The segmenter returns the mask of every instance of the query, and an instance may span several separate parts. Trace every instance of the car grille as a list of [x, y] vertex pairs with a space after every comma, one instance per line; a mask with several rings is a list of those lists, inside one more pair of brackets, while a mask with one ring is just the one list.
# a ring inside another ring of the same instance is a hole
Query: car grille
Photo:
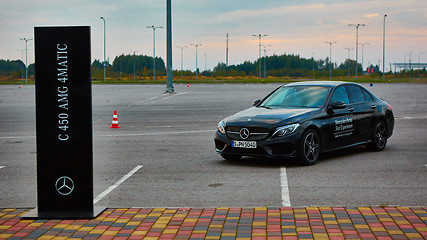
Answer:
[[[230, 139], [237, 140], [256, 141], [266, 139], [269, 134], [270, 130], [268, 128], [252, 127], [227, 127], [227, 135]], [[242, 128], [246, 128], [249, 130], [250, 134], [248, 138], [244, 139], [241, 137], [240, 132]]]

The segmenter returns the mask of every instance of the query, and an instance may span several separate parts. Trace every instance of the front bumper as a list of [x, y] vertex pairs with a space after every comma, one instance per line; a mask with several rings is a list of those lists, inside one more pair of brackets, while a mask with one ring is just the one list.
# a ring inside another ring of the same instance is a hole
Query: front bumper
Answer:
[[263, 140], [257, 141], [257, 149], [240, 148], [232, 147], [232, 142], [233, 140], [222, 134], [217, 131], [214, 139], [216, 152], [220, 154], [232, 155], [249, 156], [257, 156], [273, 158], [291, 158], [296, 156], [296, 145], [299, 141], [301, 137], [301, 133], [299, 131], [295, 133], [288, 136], [276, 138], [271, 138], [269, 137]]

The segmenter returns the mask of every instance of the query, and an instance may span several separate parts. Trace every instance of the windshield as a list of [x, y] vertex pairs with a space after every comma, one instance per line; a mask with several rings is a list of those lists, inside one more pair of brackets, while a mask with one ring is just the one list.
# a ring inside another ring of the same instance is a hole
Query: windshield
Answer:
[[324, 102], [330, 89], [329, 87], [315, 86], [283, 86], [276, 91], [267, 98], [260, 106], [261, 107], [275, 108], [292, 107], [317, 108], [321, 108]]

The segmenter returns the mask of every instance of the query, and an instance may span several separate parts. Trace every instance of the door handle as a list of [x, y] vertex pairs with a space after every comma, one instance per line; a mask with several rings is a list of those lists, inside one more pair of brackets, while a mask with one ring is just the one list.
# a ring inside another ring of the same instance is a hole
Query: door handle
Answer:
[[373, 109], [376, 109], [376, 105], [371, 105], [372, 110]]
[[353, 112], [355, 109], [352, 107], [348, 108], [348, 111]]

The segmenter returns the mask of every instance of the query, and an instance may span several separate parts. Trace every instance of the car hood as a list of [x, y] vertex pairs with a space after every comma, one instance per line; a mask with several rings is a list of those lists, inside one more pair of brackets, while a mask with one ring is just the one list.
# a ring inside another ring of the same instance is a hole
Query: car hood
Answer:
[[306, 117], [310, 116], [313, 113], [320, 110], [317, 108], [273, 108], [255, 107], [251, 107], [251, 108], [244, 110], [233, 115], [225, 119], [227, 126], [234, 125], [257, 126], [272, 127], [276, 126], [289, 124], [294, 123], [297, 121], [304, 121]]

